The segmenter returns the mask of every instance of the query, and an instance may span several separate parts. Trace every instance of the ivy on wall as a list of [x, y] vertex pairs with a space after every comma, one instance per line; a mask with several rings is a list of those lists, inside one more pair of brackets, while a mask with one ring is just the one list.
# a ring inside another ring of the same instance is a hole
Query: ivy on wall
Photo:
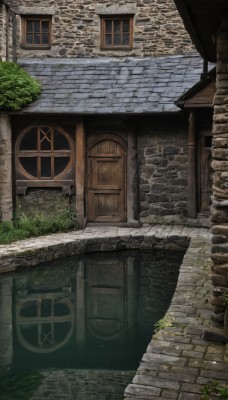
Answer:
[[29, 75], [26, 71], [17, 64], [12, 62], [5, 62], [1, 61], [0, 64], [0, 111], [20, 111], [23, 107], [36, 99], [39, 95], [41, 91], [41, 86], [39, 82], [34, 78]]

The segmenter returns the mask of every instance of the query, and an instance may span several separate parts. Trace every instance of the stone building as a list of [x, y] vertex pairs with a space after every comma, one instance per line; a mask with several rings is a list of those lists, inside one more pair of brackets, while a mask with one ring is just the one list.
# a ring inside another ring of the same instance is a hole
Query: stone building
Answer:
[[[59, 0], [57, 6], [53, 0], [42, 0], [38, 2], [34, 0], [1, 0], [1, 18], [0, 29], [4, 32], [1, 36], [3, 55], [15, 58], [52, 57], [66, 58], [71, 57], [137, 57], [154, 56], [185, 53], [192, 50], [192, 45], [172, 0], [154, 0], [150, 2], [143, 0], [139, 1], [135, 0], [122, 1], [80, 0], [71, 1]], [[38, 36], [32, 38], [25, 35], [32, 35], [30, 28], [35, 23], [34, 32], [39, 23], [42, 30], [42, 42], [38, 41]], [[12, 37], [11, 32], [13, 32], [13, 49], [12, 46]], [[111, 33], [114, 28], [115, 32]]]
[[[2, 0], [0, 4], [0, 55], [2, 59], [16, 61], [43, 84], [40, 98], [18, 113], [1, 113], [0, 134], [0, 202], [1, 220], [11, 219], [13, 208], [20, 208], [25, 212], [58, 212], [58, 208], [71, 207], [76, 209], [79, 224], [82, 228], [87, 222], [135, 224], [141, 222], [202, 223], [202, 215], [208, 215], [209, 199], [205, 207], [204, 198], [210, 199], [210, 162], [201, 163], [201, 153], [205, 159], [211, 148], [210, 142], [212, 117], [211, 105], [205, 111], [205, 122], [195, 121], [195, 156], [191, 160], [193, 118], [188, 124], [189, 114], [184, 106], [182, 111], [174, 102], [179, 99], [181, 104], [183, 94], [199, 81], [203, 71], [203, 61], [194, 51], [189, 37], [172, 0], [102, 2], [93, 0], [59, 1], [57, 6], [54, 1]], [[190, 191], [195, 203], [194, 211], [188, 198]]]
[[216, 62], [216, 87], [214, 100], [213, 121], [212, 166], [213, 170], [213, 191], [211, 212], [212, 228], [212, 258], [213, 262], [212, 271], [212, 280], [214, 287], [213, 296], [211, 302], [214, 308], [214, 312], [212, 317], [216, 324], [224, 324], [224, 332], [222, 337], [221, 332], [210, 330], [206, 333], [206, 337], [210, 339], [217, 338], [228, 342], [228, 310], [227, 306], [228, 286], [228, 229], [227, 225], [228, 217], [228, 162], [227, 140], [228, 136], [228, 113], [227, 115], [228, 104], [228, 5], [226, 0], [208, 0], [206, 8], [204, 1], [175, 0], [179, 11], [195, 44], [205, 61]]

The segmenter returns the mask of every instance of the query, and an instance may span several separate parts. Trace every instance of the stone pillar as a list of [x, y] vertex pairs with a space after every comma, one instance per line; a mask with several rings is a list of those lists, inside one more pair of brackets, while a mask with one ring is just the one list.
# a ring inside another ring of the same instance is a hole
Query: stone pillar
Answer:
[[10, 117], [6, 114], [1, 114], [0, 117], [0, 205], [1, 221], [8, 221], [12, 219], [13, 208], [12, 191], [12, 141], [11, 126]]
[[14, 279], [10, 277], [8, 278], [3, 278], [0, 282], [0, 349], [1, 347], [0, 356], [0, 367], [6, 368], [10, 367], [13, 361], [13, 340], [12, 317], [12, 279]]
[[212, 154], [213, 159], [212, 166], [214, 171], [213, 178], [213, 195], [211, 212], [212, 226], [212, 258], [213, 262], [212, 271], [212, 282], [214, 286], [213, 296], [211, 302], [213, 306], [213, 313], [212, 318], [215, 323], [223, 326], [225, 330], [224, 334], [228, 341], [228, 328], [225, 316], [225, 310], [228, 306], [228, 212], [228, 16], [225, 16], [218, 31], [217, 48], [217, 73], [216, 92], [214, 102], [213, 143]]

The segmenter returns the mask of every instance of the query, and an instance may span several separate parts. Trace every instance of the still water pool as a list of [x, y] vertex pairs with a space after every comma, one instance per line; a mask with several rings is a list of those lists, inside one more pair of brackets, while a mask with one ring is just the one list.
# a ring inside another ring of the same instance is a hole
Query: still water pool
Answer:
[[34, 269], [24, 271], [0, 277], [0, 374], [20, 375], [19, 383], [25, 381], [23, 389], [4, 376], [0, 377], [0, 400], [23, 400], [31, 398], [35, 400], [122, 400], [124, 390], [134, 375], [141, 358], [152, 336], [155, 322], [162, 318], [169, 305], [175, 289], [183, 253], [166, 252], [130, 251], [110, 253], [97, 253], [74, 257], [49, 263]]

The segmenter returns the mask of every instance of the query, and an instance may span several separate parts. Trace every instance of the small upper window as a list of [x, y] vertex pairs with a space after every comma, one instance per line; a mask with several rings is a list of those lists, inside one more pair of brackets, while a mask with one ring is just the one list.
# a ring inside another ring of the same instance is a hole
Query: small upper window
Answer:
[[51, 16], [24, 16], [22, 19], [22, 46], [30, 48], [50, 48], [51, 44]]
[[105, 16], [101, 17], [101, 48], [107, 49], [114, 48], [118, 49], [132, 48], [133, 40], [133, 16], [123, 15], [125, 16]]

